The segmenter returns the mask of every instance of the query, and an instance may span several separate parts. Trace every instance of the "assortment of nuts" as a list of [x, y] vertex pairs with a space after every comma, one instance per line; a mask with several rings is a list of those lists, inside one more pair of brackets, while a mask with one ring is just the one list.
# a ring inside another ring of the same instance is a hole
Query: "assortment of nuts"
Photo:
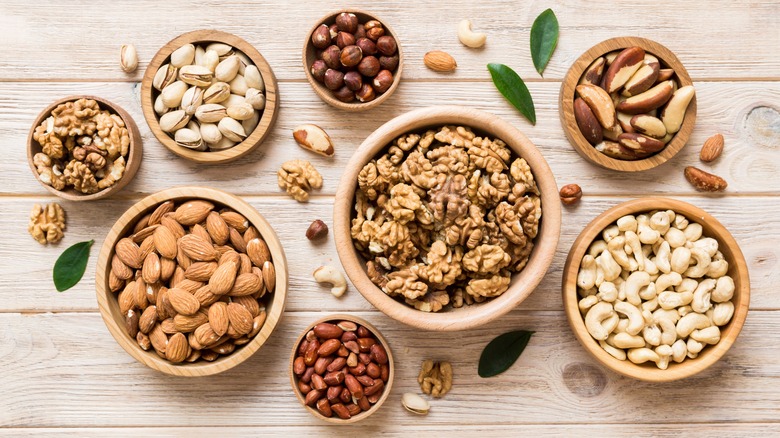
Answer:
[[694, 95], [693, 85], [681, 87], [673, 69], [663, 66], [661, 60], [639, 47], [630, 47], [619, 51], [611, 52], [596, 59], [584, 72], [579, 81], [574, 102], [574, 114], [579, 130], [588, 142], [600, 152], [612, 158], [623, 160], [637, 160], [646, 158], [663, 150], [681, 128], [687, 108]]
[[613, 357], [639, 364], [652, 361], [659, 369], [666, 369], [672, 361], [680, 363], [687, 358], [695, 358], [708, 345], [718, 344], [721, 335], [720, 328], [731, 320], [735, 309], [732, 300], [735, 290], [734, 280], [728, 274], [729, 264], [720, 251], [718, 240], [703, 235], [702, 226], [671, 210], [623, 216], [602, 232], [602, 239], [593, 242], [581, 262], [577, 278], [577, 289], [580, 296], [579, 306], [588, 332]]
[[283, 163], [277, 174], [278, 186], [283, 189], [294, 199], [299, 202], [307, 202], [309, 197], [309, 192], [313, 189], [321, 189], [323, 182], [322, 176], [309, 161], [295, 159]]
[[58, 203], [52, 203], [47, 205], [35, 204], [30, 214], [30, 221], [28, 225], [28, 231], [34, 239], [43, 245], [59, 242], [64, 235], [65, 225], [65, 212]]
[[386, 34], [384, 26], [378, 20], [370, 20], [361, 24], [356, 14], [343, 12], [337, 15], [333, 24], [321, 24], [312, 32], [311, 41], [316, 50], [316, 59], [310, 67], [310, 71], [315, 80], [325, 85], [339, 101], [348, 103], [357, 99], [360, 102], [369, 102], [388, 90], [393, 83], [395, 73], [399, 63], [399, 57], [397, 43], [394, 37]]
[[431, 395], [437, 398], [442, 397], [448, 393], [452, 386], [453, 372], [451, 364], [445, 361], [439, 362], [435, 362], [431, 360], [426, 360], [422, 362], [420, 374], [418, 376], [418, 382], [423, 393]]
[[266, 102], [264, 80], [258, 68], [246, 54], [227, 44], [214, 42], [195, 45], [187, 44], [173, 51], [167, 63], [159, 68], [153, 79], [154, 112], [158, 115], [160, 129], [172, 137], [179, 146], [199, 151], [216, 151], [228, 149], [243, 141], [254, 131], [260, 120]]
[[40, 144], [42, 151], [33, 155], [33, 163], [42, 182], [60, 191], [72, 186], [76, 191], [86, 194], [93, 194], [112, 186], [124, 175], [130, 144], [130, 136], [124, 122], [120, 116], [100, 107], [99, 103], [91, 99], [84, 98], [58, 105], [44, 121], [34, 129], [33, 139]]
[[297, 348], [292, 366], [295, 382], [307, 405], [326, 417], [337, 416], [342, 419], [348, 419], [371, 409], [381, 398], [390, 375], [390, 366], [388, 353], [377, 337], [368, 328], [351, 321], [333, 321], [320, 323], [307, 333]]
[[524, 158], [516, 157], [502, 140], [478, 136], [468, 127], [445, 126], [434, 130], [401, 135], [382, 153], [365, 165], [359, 174], [355, 200], [355, 216], [352, 220], [351, 235], [354, 245], [366, 260], [367, 273], [373, 282], [390, 296], [399, 298], [420, 311], [436, 312], [448, 305], [459, 307], [501, 295], [508, 289], [512, 273], [520, 271], [526, 264], [534, 245], [542, 213], [540, 193], [530, 168]]
[[252, 339], [261, 330], [267, 315], [262, 297], [275, 290], [276, 276], [273, 261], [268, 247], [256, 228], [241, 214], [226, 208], [217, 211], [214, 204], [203, 200], [190, 200], [177, 205], [172, 201], [163, 202], [152, 212], [141, 218], [130, 235], [119, 240], [114, 249], [109, 276], [109, 288], [118, 294], [119, 307], [124, 316], [128, 335], [135, 339], [143, 350], [153, 350], [161, 357], [173, 363], [204, 361], [215, 361], [218, 357], [229, 355]]

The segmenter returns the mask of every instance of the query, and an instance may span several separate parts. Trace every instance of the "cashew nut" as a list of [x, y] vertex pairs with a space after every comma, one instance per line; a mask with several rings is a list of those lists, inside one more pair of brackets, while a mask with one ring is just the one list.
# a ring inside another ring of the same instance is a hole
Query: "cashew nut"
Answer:
[[607, 227], [602, 231], [602, 236], [604, 240], [608, 243], [614, 238], [618, 236], [621, 233], [616, 225], [611, 225]]
[[676, 228], [683, 231], [686, 229], [689, 224], [689, 222], [685, 216], [681, 215], [676, 215], [675, 219], [674, 220], [674, 224], [675, 228]]
[[579, 301], [578, 306], [581, 313], [585, 313], [592, 307], [599, 302], [599, 298], [595, 295], [587, 296]]
[[712, 304], [710, 299], [712, 291], [715, 289], [716, 284], [716, 280], [712, 279], [706, 279], [701, 281], [693, 294], [693, 298], [691, 302], [691, 306], [694, 311], [700, 313], [705, 313], [710, 308]]
[[686, 341], [679, 339], [672, 344], [672, 359], [677, 363], [681, 363], [685, 358], [688, 352], [687, 347]]
[[670, 264], [672, 271], [682, 274], [688, 269], [691, 259], [691, 250], [685, 247], [678, 247], [672, 252]]
[[615, 347], [625, 349], [636, 348], [640, 348], [645, 346], [645, 340], [640, 336], [632, 335], [628, 333], [623, 332], [615, 334], [612, 340]]
[[685, 234], [681, 230], [672, 227], [668, 230], [664, 236], [665, 240], [671, 248], [676, 248], [685, 245], [686, 241]]
[[662, 332], [661, 337], [661, 344], [671, 346], [675, 342], [677, 338], [676, 327], [675, 322], [671, 319], [666, 317], [665, 314], [661, 313], [658, 314], [654, 313], [653, 316], [653, 321], [658, 325]]
[[659, 246], [654, 262], [658, 269], [659, 270], [667, 275], [671, 270], [671, 250], [670, 245], [667, 241], [663, 241]]
[[690, 305], [686, 305], [681, 307], [677, 308], [678, 313], [680, 317], [684, 317], [684, 316], [693, 312], [693, 311]]
[[712, 261], [707, 271], [706, 275], [712, 278], [716, 279], [722, 277], [728, 273], [729, 265], [727, 261], [723, 259], [719, 259], [717, 260], [712, 260]]
[[654, 351], [658, 354], [660, 359], [656, 364], [658, 368], [663, 370], [668, 368], [668, 366], [673, 354], [673, 351], [670, 345], [661, 345], [656, 347]]
[[694, 247], [697, 248], [703, 249], [712, 259], [718, 251], [718, 244], [717, 240], [709, 237], [705, 237], [698, 240], [693, 243]]
[[701, 238], [703, 232], [703, 228], [700, 224], [696, 223], [691, 223], [683, 230], [687, 241], [691, 242], [695, 242]]
[[654, 300], [657, 296], [657, 292], [655, 283], [651, 281], [648, 285], [640, 289], [639, 295], [642, 300], [649, 301]]
[[694, 292], [698, 286], [698, 281], [693, 279], [686, 278], [674, 289], [678, 292]]
[[630, 335], [637, 335], [645, 325], [645, 320], [640, 310], [636, 306], [624, 301], [619, 301], [614, 304], [614, 310], [619, 313], [623, 314], [629, 319], [629, 324], [626, 328], [626, 332]]
[[691, 338], [689, 338], [686, 343], [686, 347], [688, 352], [687, 357], [693, 359], [697, 357], [699, 352], [704, 348], [705, 344], [702, 343]]
[[313, 273], [314, 279], [319, 283], [326, 283], [332, 285], [331, 293], [337, 297], [341, 297], [345, 292], [347, 288], [346, 280], [341, 272], [332, 266], [327, 265], [317, 268]]
[[661, 344], [661, 340], [662, 334], [661, 329], [657, 325], [653, 324], [654, 325], [649, 325], [643, 328], [642, 335], [645, 341], [649, 344], [653, 346], [657, 346]]
[[617, 316], [611, 304], [604, 302], [599, 302], [590, 308], [585, 317], [585, 324], [588, 331], [595, 340], [606, 340], [609, 335], [616, 326], [619, 321], [615, 321], [614, 325], [610, 327], [607, 325], [612, 325], [610, 320], [613, 316]]
[[590, 289], [595, 286], [596, 274], [596, 264], [594, 256], [589, 255], [585, 255], [582, 260], [577, 279], [577, 286], [583, 289]]
[[720, 339], [720, 329], [716, 326], [711, 326], [701, 329], [695, 330], [691, 333], [690, 337], [696, 341], [712, 345], [718, 343]]
[[608, 353], [614, 357], [619, 360], [626, 360], [627, 356], [625, 351], [620, 348], [616, 348], [604, 341], [599, 341], [600, 346]]
[[679, 273], [675, 272], [671, 272], [662, 274], [656, 279], [655, 284], [656, 291], [660, 294], [670, 288], [680, 285], [682, 281], [682, 277]]
[[650, 219], [650, 227], [659, 232], [662, 236], [669, 230], [670, 226], [670, 219], [668, 214], [664, 211], [665, 212], [658, 212], [652, 215]]
[[623, 271], [621, 267], [614, 259], [609, 251], [605, 251], [596, 259], [597, 271], [597, 277], [596, 284], [600, 286], [599, 277], [599, 272], [601, 272], [603, 276], [603, 281], [612, 281], [619, 277], [622, 271]]
[[713, 324], [717, 326], [721, 326], [725, 325], [730, 321], [733, 316], [734, 312], [734, 306], [732, 302], [723, 302], [715, 305], [711, 310], [712, 314], [711, 319]]
[[660, 237], [660, 232], [650, 227], [650, 223], [649, 218], [645, 215], [641, 215], [636, 219], [638, 220], [637, 233], [641, 243], [645, 244], [650, 245], [654, 244]]
[[641, 364], [650, 361], [657, 363], [660, 359], [659, 355], [654, 351], [648, 348], [638, 348], [634, 349], [630, 349], [627, 356], [630, 361], [636, 364]]
[[635, 216], [631, 215], [627, 215], [620, 218], [616, 222], [619, 230], [623, 232], [631, 231], [636, 233], [637, 227], [637, 221]]
[[641, 299], [639, 296], [639, 288], [646, 286], [650, 283], [650, 276], [647, 272], [639, 271], [631, 273], [626, 281], [626, 298], [628, 302], [636, 306], [641, 305]]
[[472, 32], [470, 20], [464, 19], [458, 24], [458, 37], [461, 43], [468, 47], [475, 48], [481, 48], [486, 42], [487, 34]]
[[610, 302], [614, 302], [618, 297], [618, 290], [613, 282], [603, 282], [599, 287], [597, 297], [602, 301]]
[[635, 259], [639, 270], [645, 270], [645, 258], [642, 249], [642, 245], [638, 236], [635, 232], [631, 231], [627, 231], [625, 234], [625, 239], [626, 243]]
[[629, 258], [624, 248], [625, 246], [626, 238], [622, 236], [618, 236], [609, 241], [608, 245], [608, 249], [614, 259], [623, 269], [630, 270]]
[[661, 318], [668, 319], [674, 324], [678, 323], [680, 316], [676, 310], [670, 309], [664, 309], [660, 308], [662, 309], [657, 309], [652, 312], [652, 315], [656, 320]]
[[677, 322], [676, 329], [678, 337], [683, 338], [688, 337], [694, 330], [707, 328], [711, 326], [711, 322], [707, 316], [703, 314], [693, 312], [685, 315]]
[[589, 248], [588, 254], [594, 258], [601, 254], [603, 252], [608, 249], [607, 241], [602, 240], [597, 240], [592, 243]]
[[644, 301], [641, 306], [643, 311], [646, 310], [651, 311], [651, 312], [657, 309], [659, 304], [658, 305], [658, 301], [657, 297], [651, 300], [647, 301]]
[[702, 278], [707, 272], [711, 262], [711, 257], [706, 251], [700, 248], [694, 247], [690, 251], [692, 259], [696, 261], [694, 265], [689, 267], [684, 273], [685, 276], [693, 278]]
[[593, 288], [587, 289], [588, 290], [578, 288], [578, 292], [579, 294], [582, 298], [590, 296], [595, 295], [597, 294], [597, 290], [594, 286]]
[[722, 276], [716, 280], [716, 285], [715, 289], [712, 293], [711, 298], [713, 302], [720, 303], [728, 301], [732, 299], [735, 289], [735, 285], [732, 278], [729, 276]]
[[693, 298], [693, 292], [678, 292], [666, 291], [658, 294], [658, 303], [662, 309], [671, 310], [690, 304]]

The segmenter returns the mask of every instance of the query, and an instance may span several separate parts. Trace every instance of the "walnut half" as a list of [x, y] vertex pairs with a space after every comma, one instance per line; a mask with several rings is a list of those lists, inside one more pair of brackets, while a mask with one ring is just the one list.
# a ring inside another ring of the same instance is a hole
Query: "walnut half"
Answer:
[[53, 203], [45, 206], [38, 204], [34, 205], [30, 215], [30, 221], [28, 227], [28, 231], [36, 241], [43, 245], [59, 242], [64, 235], [65, 223], [65, 213], [61, 206], [57, 203]]

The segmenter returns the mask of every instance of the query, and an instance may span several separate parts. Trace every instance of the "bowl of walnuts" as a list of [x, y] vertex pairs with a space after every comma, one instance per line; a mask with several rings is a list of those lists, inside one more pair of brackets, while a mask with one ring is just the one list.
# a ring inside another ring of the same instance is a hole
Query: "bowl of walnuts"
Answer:
[[531, 294], [549, 267], [559, 238], [561, 213], [556, 183], [547, 163], [533, 144], [519, 131], [492, 114], [458, 106], [440, 106], [415, 110], [389, 121], [366, 139], [350, 160], [340, 183], [334, 208], [334, 234], [340, 259], [353, 284], [369, 302], [392, 318], [416, 327], [432, 330], [461, 330], [484, 324], [508, 312]]

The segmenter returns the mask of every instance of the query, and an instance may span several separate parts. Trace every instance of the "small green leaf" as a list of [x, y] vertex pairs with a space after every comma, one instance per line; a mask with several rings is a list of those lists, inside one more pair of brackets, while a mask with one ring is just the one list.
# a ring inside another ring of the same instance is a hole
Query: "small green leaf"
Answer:
[[481, 355], [478, 368], [478, 374], [483, 378], [497, 375], [507, 370], [519, 357], [527, 345], [534, 331], [519, 330], [506, 333], [499, 336], [494, 339], [486, 346]]
[[530, 36], [530, 46], [533, 63], [537, 71], [541, 76], [556, 47], [558, 39], [559, 29], [557, 18], [551, 9], [547, 9], [537, 17], [532, 26]]
[[536, 121], [535, 109], [532, 98], [528, 89], [521, 78], [517, 74], [514, 70], [503, 64], [491, 63], [486, 66], [490, 72], [493, 82], [496, 87], [507, 100], [514, 106], [535, 126]]
[[84, 274], [89, 257], [90, 249], [95, 240], [80, 242], [73, 245], [65, 250], [56, 261], [53, 271], [53, 280], [56, 288], [60, 293], [69, 289], [78, 283]]

